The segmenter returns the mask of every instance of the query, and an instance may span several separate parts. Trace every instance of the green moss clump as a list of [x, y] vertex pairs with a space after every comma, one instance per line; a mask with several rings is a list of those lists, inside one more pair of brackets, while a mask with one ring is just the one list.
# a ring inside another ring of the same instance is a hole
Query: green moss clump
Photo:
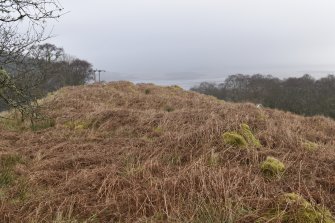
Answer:
[[226, 101], [222, 99], [217, 98], [213, 96], [213, 99], [218, 102], [222, 104], [224, 104]]
[[77, 130], [87, 129], [87, 126], [83, 124], [79, 124], [77, 125], [76, 125], [74, 129]]
[[319, 147], [319, 145], [315, 143], [309, 141], [305, 141], [307, 142], [302, 143], [302, 147], [307, 150], [313, 152], [311, 151], [316, 151]]
[[0, 159], [0, 168], [2, 169], [6, 168], [10, 168], [14, 167], [17, 163], [21, 163], [23, 162], [21, 156], [17, 155], [3, 155]]
[[37, 131], [45, 129], [52, 127], [54, 127], [56, 124], [55, 120], [50, 118], [36, 118], [22, 117], [22, 114], [17, 111], [13, 110], [10, 111], [3, 114], [5, 118], [1, 119], [0, 120], [0, 124], [4, 129], [12, 131], [23, 131], [28, 130]]
[[16, 178], [15, 173], [14, 175], [13, 169], [17, 163], [22, 163], [22, 159], [20, 156], [16, 155], [5, 155], [1, 157], [0, 158], [0, 188], [6, 187], [7, 186], [11, 184]]
[[4, 84], [8, 83], [8, 82], [10, 79], [10, 77], [6, 71], [1, 68], [0, 69], [0, 82]]
[[151, 92], [151, 90], [149, 89], [145, 89], [144, 93], [146, 94], [150, 94]]
[[168, 105], [163, 109], [168, 112], [173, 112], [175, 109], [172, 107]]
[[42, 119], [40, 120], [39, 120], [35, 122], [30, 126], [31, 130], [36, 131], [37, 131], [53, 127], [57, 124], [56, 123], [54, 119]]
[[163, 131], [164, 130], [160, 127], [157, 127], [152, 130], [156, 133], [162, 133]]
[[171, 89], [179, 90], [183, 90], [183, 88], [177, 85], [173, 85], [169, 87], [173, 88]]
[[223, 134], [223, 139], [225, 143], [233, 146], [242, 147], [250, 146], [252, 148], [257, 148], [261, 147], [261, 144], [259, 140], [255, 137], [247, 124], [242, 124], [240, 127], [240, 131], [238, 132], [227, 132]]
[[163, 157], [163, 162], [166, 164], [174, 166], [179, 166], [183, 164], [183, 158], [181, 154], [173, 153]]
[[69, 121], [65, 123], [64, 122], [64, 126], [72, 130], [79, 130], [88, 129], [90, 127], [90, 123], [84, 121], [76, 120], [74, 121]]
[[275, 208], [273, 208], [260, 218], [257, 222], [272, 222], [295, 223], [335, 223], [335, 220], [331, 214], [330, 211], [323, 207], [320, 207], [316, 205], [313, 205], [301, 196], [297, 194], [293, 193], [286, 193], [279, 198]]
[[212, 151], [208, 159], [208, 165], [210, 166], [214, 166], [212, 167], [217, 166], [220, 164], [220, 157], [218, 153], [215, 153], [212, 149]]
[[247, 124], [242, 124], [241, 127], [241, 133], [244, 137], [250, 146], [251, 145], [257, 147], [261, 147], [261, 143], [260, 142], [253, 134], [250, 128]]
[[261, 171], [268, 177], [280, 177], [285, 170], [285, 165], [280, 161], [273, 157], [267, 157], [265, 161], [261, 164]]
[[248, 145], [246, 141], [243, 136], [239, 134], [236, 132], [227, 132], [225, 133], [224, 133], [222, 137], [223, 137], [223, 141], [227, 144], [238, 147], [246, 147]]
[[15, 180], [15, 176], [12, 172], [12, 171], [8, 169], [5, 169], [0, 171], [0, 188], [5, 187], [9, 185]]
[[16, 111], [12, 110], [10, 110], [12, 111], [4, 112], [0, 115], [5, 118], [0, 118], [0, 126], [6, 130], [13, 131], [21, 131], [25, 129], [26, 129], [26, 124], [22, 119], [22, 117], [20, 113]]

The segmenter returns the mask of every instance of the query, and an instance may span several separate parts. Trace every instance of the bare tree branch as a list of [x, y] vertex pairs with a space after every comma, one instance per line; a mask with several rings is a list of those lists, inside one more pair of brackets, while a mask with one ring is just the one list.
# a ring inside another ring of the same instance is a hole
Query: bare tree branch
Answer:
[[62, 14], [63, 9], [58, 0], [0, 0], [0, 100], [10, 107], [20, 111], [22, 115], [28, 113], [34, 113], [35, 105], [33, 99], [29, 94], [27, 90], [27, 86], [35, 86], [38, 79], [30, 79], [31, 82], [23, 87], [17, 85], [15, 80], [20, 72], [20, 77], [27, 76], [37, 71], [33, 64], [28, 63], [33, 61], [29, 59], [34, 50], [34, 46], [39, 44], [49, 38], [50, 34], [46, 32], [47, 24], [47, 20], [59, 18]]

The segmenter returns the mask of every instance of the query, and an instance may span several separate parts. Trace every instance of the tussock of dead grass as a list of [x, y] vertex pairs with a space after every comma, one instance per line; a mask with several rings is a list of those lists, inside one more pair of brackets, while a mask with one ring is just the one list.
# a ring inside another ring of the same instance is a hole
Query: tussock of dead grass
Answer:
[[[6, 222], [85, 222], [254, 222], [268, 212], [269, 205], [275, 202], [275, 198], [287, 193], [297, 193], [318, 205], [326, 207], [333, 215], [335, 211], [335, 136], [335, 121], [322, 117], [306, 118], [276, 110], [258, 109], [253, 104], [235, 104], [226, 102], [175, 87], [159, 87], [148, 84], [135, 85], [128, 82], [116, 82], [105, 85], [92, 85], [77, 87], [66, 87], [52, 95], [52, 100], [43, 100], [44, 113], [55, 121], [55, 126], [38, 132], [26, 131], [18, 133], [1, 130], [0, 153], [14, 152], [22, 155], [27, 160], [20, 170], [30, 188], [33, 188], [34, 195], [19, 202], [1, 201], [0, 208], [0, 222]], [[226, 132], [238, 132], [243, 124], [248, 124], [255, 138], [259, 140], [261, 148], [242, 150], [235, 150], [223, 142], [222, 135]], [[259, 166], [269, 156], [273, 156], [285, 163], [285, 173], [280, 179], [266, 180]], [[303, 142], [314, 142], [319, 148], [312, 153], [302, 147]], [[17, 187], [13, 186], [11, 194], [15, 193]], [[174, 108], [169, 112], [165, 111], [167, 107]]]

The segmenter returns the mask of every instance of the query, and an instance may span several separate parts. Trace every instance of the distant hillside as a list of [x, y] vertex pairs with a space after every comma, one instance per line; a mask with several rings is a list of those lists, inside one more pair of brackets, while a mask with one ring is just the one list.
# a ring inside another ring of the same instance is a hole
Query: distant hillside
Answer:
[[[335, 214], [335, 121], [322, 117], [307, 118], [277, 110], [258, 108], [252, 104], [228, 103], [215, 98], [184, 90], [176, 86], [160, 87], [149, 84], [134, 85], [128, 82], [115, 82], [104, 85], [92, 85], [63, 88], [41, 101], [42, 112], [47, 118], [34, 126], [34, 131], [28, 128], [26, 123], [2, 119], [0, 127], [0, 222], [191, 222], [320, 222], [333, 223]], [[7, 117], [14, 116], [8, 112]]]

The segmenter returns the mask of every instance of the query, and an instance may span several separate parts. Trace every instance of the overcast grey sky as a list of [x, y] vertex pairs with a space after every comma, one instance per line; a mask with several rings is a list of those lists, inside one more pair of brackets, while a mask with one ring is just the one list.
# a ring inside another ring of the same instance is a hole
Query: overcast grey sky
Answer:
[[295, 75], [307, 72], [313, 73], [315, 76], [335, 71], [335, 0], [193, 0], [61, 0], [62, 5], [69, 13], [65, 15], [55, 24], [54, 34], [58, 36], [49, 41], [65, 48], [67, 53], [89, 61], [96, 67], [110, 72], [104, 75], [107, 80], [118, 79], [211, 79], [235, 73], [271, 73], [284, 76], [291, 74]]

